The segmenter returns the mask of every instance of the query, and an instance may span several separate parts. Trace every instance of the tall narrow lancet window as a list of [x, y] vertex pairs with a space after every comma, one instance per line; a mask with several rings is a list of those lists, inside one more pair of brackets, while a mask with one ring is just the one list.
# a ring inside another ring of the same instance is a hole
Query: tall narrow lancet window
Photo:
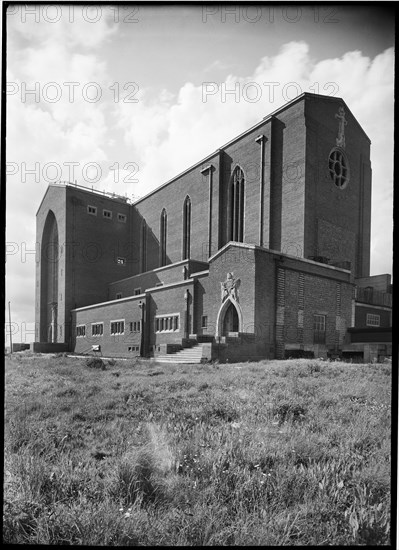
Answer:
[[163, 209], [161, 214], [160, 223], [160, 266], [162, 266], [166, 265], [166, 256], [167, 234], [167, 214], [165, 209]]
[[241, 168], [237, 166], [233, 173], [230, 184], [230, 228], [230, 240], [238, 242], [243, 242], [244, 230], [243, 231], [244, 225], [244, 174]]
[[143, 272], [147, 271], [147, 225], [145, 220], [144, 219], [142, 220], [141, 231], [141, 272]]
[[184, 201], [183, 210], [183, 260], [190, 258], [190, 251], [191, 229], [191, 201], [188, 195]]
[[59, 332], [57, 324], [58, 312], [58, 291], [59, 249], [58, 225], [53, 212], [49, 211], [46, 220], [43, 231], [41, 253], [41, 263], [40, 270], [41, 276], [40, 297], [41, 301], [40, 308], [40, 341], [53, 343], [57, 342], [57, 336]]

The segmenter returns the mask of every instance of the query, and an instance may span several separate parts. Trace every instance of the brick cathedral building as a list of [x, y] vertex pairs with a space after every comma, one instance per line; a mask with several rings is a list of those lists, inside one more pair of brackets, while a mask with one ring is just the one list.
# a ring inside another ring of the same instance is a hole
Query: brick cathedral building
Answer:
[[162, 186], [134, 203], [126, 198], [71, 184], [50, 184], [37, 212], [37, 241], [41, 244], [36, 276], [36, 350], [63, 349], [82, 354], [98, 350], [105, 356], [154, 356], [160, 358], [194, 346], [199, 359], [240, 360], [283, 357], [308, 352], [316, 356], [362, 354], [365, 360], [374, 355], [390, 355], [391, 295], [390, 275], [370, 277], [371, 168], [369, 139], [342, 99], [304, 93]]

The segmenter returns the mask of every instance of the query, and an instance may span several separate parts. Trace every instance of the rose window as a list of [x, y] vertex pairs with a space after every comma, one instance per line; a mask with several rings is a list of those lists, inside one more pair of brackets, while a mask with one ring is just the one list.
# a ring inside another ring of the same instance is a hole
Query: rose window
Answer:
[[329, 159], [329, 172], [332, 180], [337, 187], [343, 190], [347, 185], [349, 181], [349, 165], [347, 159], [342, 150], [338, 149], [333, 149], [330, 154]]

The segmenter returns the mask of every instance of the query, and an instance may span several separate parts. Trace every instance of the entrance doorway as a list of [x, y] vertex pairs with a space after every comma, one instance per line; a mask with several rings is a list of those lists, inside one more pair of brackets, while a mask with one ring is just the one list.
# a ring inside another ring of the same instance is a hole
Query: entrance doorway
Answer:
[[223, 321], [223, 326], [222, 335], [227, 336], [231, 332], [239, 332], [239, 319], [236, 307], [235, 307], [231, 301], [225, 313]]

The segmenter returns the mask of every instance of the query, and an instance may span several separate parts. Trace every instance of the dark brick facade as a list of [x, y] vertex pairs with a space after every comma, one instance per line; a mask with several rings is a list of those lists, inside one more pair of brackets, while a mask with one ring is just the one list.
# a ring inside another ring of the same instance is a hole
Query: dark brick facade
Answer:
[[[75, 352], [89, 352], [93, 345], [100, 345], [104, 354], [120, 356], [138, 353], [151, 355], [188, 345], [190, 341], [209, 341], [208, 358], [235, 359], [285, 356], [289, 350], [314, 351], [318, 356], [339, 351], [354, 320], [354, 277], [368, 278], [369, 274], [371, 190], [370, 142], [342, 99], [303, 94], [192, 167], [133, 204], [126, 199], [71, 185], [50, 185], [37, 213], [37, 235], [41, 250], [37, 264], [36, 312], [37, 340], [41, 342], [64, 342]], [[340, 189], [333, 181], [329, 156], [336, 149], [342, 152], [350, 169], [349, 183]], [[346, 115], [345, 143], [336, 146], [339, 124], [337, 114], [343, 106]], [[43, 254], [49, 242], [57, 243], [59, 253], [55, 263]], [[186, 199], [191, 205], [189, 250], [187, 254], [187, 226], [184, 207]], [[242, 243], [232, 243], [232, 228], [239, 222], [243, 229]], [[231, 181], [237, 167], [245, 181], [240, 192]], [[125, 322], [123, 334], [111, 334], [111, 322]], [[91, 335], [92, 323], [103, 323], [103, 334]], [[325, 325], [324, 334], [315, 336], [315, 323]], [[237, 289], [230, 287], [236, 279]]]

